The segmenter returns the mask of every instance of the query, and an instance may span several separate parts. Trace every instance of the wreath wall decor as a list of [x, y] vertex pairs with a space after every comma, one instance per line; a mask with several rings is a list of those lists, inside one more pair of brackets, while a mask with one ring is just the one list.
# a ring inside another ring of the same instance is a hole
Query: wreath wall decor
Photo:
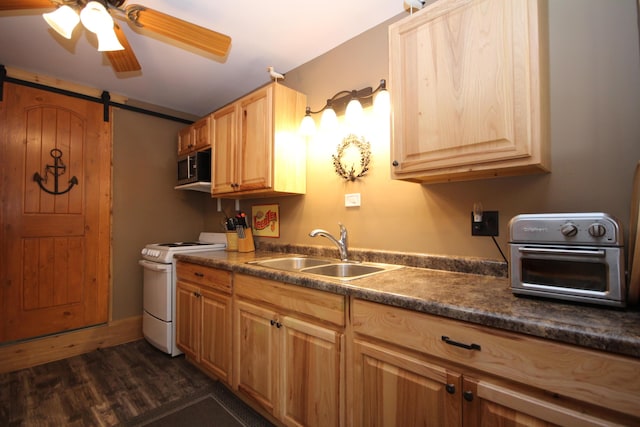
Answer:
[[[338, 145], [336, 154], [332, 156], [335, 172], [346, 180], [353, 181], [364, 176], [369, 169], [371, 152], [370, 147], [370, 143], [365, 140], [364, 137], [360, 138], [353, 134], [350, 134], [342, 140], [341, 144]], [[350, 168], [343, 164], [343, 157], [348, 147], [353, 146], [358, 149], [360, 156], [360, 161], [359, 170], [356, 170], [355, 164], [351, 164]]]

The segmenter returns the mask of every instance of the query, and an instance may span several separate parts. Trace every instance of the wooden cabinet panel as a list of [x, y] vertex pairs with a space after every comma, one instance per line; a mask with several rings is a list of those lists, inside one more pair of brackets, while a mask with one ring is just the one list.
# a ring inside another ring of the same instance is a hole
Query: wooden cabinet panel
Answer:
[[382, 346], [357, 339], [354, 344], [354, 392], [353, 421], [355, 426], [462, 426], [461, 380], [462, 376], [458, 373]]
[[306, 190], [306, 144], [299, 136], [298, 127], [305, 111], [306, 97], [300, 93], [279, 84], [272, 83], [213, 113], [213, 150], [212, 197], [228, 195], [235, 197], [262, 195], [304, 194]]
[[273, 146], [274, 135], [273, 130], [273, 87], [267, 87], [257, 91], [251, 95], [242, 99], [240, 103], [240, 142], [238, 156], [237, 191], [245, 191], [272, 188]]
[[181, 261], [177, 261], [177, 268], [179, 272], [180, 279], [186, 281], [213, 289], [230, 295], [232, 286], [232, 274], [230, 271], [211, 268], [199, 265]]
[[[559, 343], [380, 304], [354, 299], [351, 306], [353, 332], [367, 339], [380, 341], [403, 348], [407, 354], [419, 353], [442, 364], [460, 366], [465, 378], [481, 375], [483, 381], [466, 381], [465, 385], [471, 387], [479, 407], [467, 407], [472, 418], [494, 420], [493, 416], [529, 421], [529, 417], [536, 417], [547, 422], [565, 425], [588, 425], [583, 420], [597, 420], [600, 415], [606, 421], [603, 425], [612, 425], [619, 419], [640, 420], [640, 408], [637, 404], [640, 393], [640, 360], [566, 345]], [[473, 344], [475, 348], [464, 348], [448, 344], [443, 337], [468, 346]], [[500, 387], [485, 378], [505, 379]], [[576, 424], [560, 422], [565, 419], [582, 420]], [[486, 423], [478, 421], [481, 425], [496, 425], [491, 421]], [[488, 415], [492, 411], [503, 415]], [[628, 414], [632, 419], [619, 414]]]
[[[439, 358], [463, 365], [471, 366], [475, 369], [597, 405], [603, 406], [640, 417], [640, 406], [636, 405], [640, 390], [640, 362], [636, 359], [574, 347], [554, 342], [444, 318], [359, 300], [355, 300], [352, 306], [352, 322], [356, 332], [403, 345], [413, 350], [424, 352]], [[446, 344], [443, 335], [461, 343], [480, 345], [481, 351], [472, 351]]]
[[622, 426], [636, 424], [629, 418], [610, 416], [606, 418], [586, 413], [581, 408], [573, 409], [559, 402], [553, 402], [553, 398], [530, 390], [525, 391], [511, 385], [502, 385], [493, 381], [464, 377], [463, 382], [463, 418], [465, 427], [524, 426], [548, 427], [553, 426]]
[[212, 139], [211, 128], [211, 116], [207, 116], [180, 130], [178, 136], [178, 155], [182, 155], [210, 147]]
[[239, 274], [234, 279], [235, 302], [234, 313], [234, 378], [237, 389], [245, 393], [286, 425], [295, 426], [335, 426], [344, 425], [345, 416], [345, 370], [344, 347], [345, 297], [329, 293], [297, 286], [293, 286], [251, 276]]
[[176, 293], [176, 345], [188, 357], [195, 361], [199, 361], [200, 347], [201, 323], [201, 306], [198, 298], [199, 288], [183, 282], [178, 282]]
[[546, 57], [546, 1], [476, 0], [441, 0], [390, 26], [390, 91], [394, 111], [391, 153], [393, 178], [416, 181], [435, 182], [543, 172], [549, 168], [548, 83]]
[[248, 275], [236, 274], [234, 283], [235, 295], [243, 298], [250, 299], [275, 306], [289, 313], [294, 313], [300, 316], [332, 324], [336, 326], [344, 327], [346, 323], [345, 315], [346, 309], [346, 300], [345, 296], [298, 286], [287, 285], [270, 280]]
[[237, 138], [238, 131], [237, 126], [238, 108], [237, 103], [212, 113], [214, 142], [212, 150], [212, 193], [216, 194], [229, 193], [235, 191], [236, 175]]
[[203, 289], [201, 292], [201, 318], [202, 326], [200, 358], [200, 363], [217, 377], [228, 384], [231, 384], [232, 321], [231, 298], [217, 293], [207, 291]]
[[344, 345], [342, 333], [287, 316], [282, 319], [281, 343], [282, 379], [282, 417], [287, 425], [316, 427], [337, 426], [341, 424], [344, 395], [341, 380], [344, 376], [343, 371], [342, 349]]
[[176, 300], [176, 345], [193, 362], [204, 370], [227, 384], [231, 384], [232, 362], [232, 323], [231, 272], [178, 261], [176, 268], [177, 283]]
[[239, 300], [235, 306], [234, 327], [235, 331], [235, 382], [234, 387], [250, 396], [270, 412], [274, 413], [277, 402], [277, 379], [279, 375], [277, 360], [279, 353], [278, 349], [277, 330], [272, 323], [278, 317], [275, 312]]

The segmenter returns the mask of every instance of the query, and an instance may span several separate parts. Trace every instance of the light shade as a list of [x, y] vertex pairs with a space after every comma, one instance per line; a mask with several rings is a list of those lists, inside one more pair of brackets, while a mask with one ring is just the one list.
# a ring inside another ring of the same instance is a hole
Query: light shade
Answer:
[[75, 28], [80, 20], [80, 17], [70, 6], [64, 5], [55, 10], [55, 11], [43, 14], [43, 18], [49, 25], [52, 28], [59, 34], [65, 38], [70, 39]]
[[304, 117], [301, 123], [300, 127], [300, 131], [303, 136], [312, 136], [315, 132], [315, 123], [309, 112], [309, 107], [307, 107], [307, 113]]
[[351, 131], [353, 133], [357, 135], [361, 134], [363, 128], [364, 116], [364, 112], [361, 104], [358, 99], [354, 98], [349, 102], [346, 108], [345, 116], [346, 124]]
[[97, 34], [98, 42], [98, 51], [111, 51], [124, 50], [124, 48], [119, 41], [113, 28], [102, 31]]
[[103, 5], [95, 1], [90, 1], [82, 10], [80, 14], [80, 18], [85, 28], [90, 31], [97, 34], [108, 28], [113, 28], [113, 20]]
[[386, 89], [382, 89], [376, 96], [374, 102], [374, 111], [377, 116], [381, 118], [388, 117], [390, 113], [390, 94]]
[[321, 119], [320, 126], [323, 130], [328, 131], [333, 131], [338, 126], [338, 122], [336, 114], [332, 107], [327, 107], [323, 112]]
[[112, 18], [105, 8], [101, 3], [94, 1], [90, 1], [83, 9], [80, 14], [80, 18], [86, 29], [96, 34], [98, 38], [98, 51], [108, 51], [123, 50], [124, 48], [118, 40], [114, 30], [114, 23]]

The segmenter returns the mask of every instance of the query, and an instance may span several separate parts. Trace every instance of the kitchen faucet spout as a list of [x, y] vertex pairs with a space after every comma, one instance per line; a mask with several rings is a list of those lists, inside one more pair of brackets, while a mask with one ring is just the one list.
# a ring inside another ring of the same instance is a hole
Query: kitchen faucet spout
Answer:
[[340, 231], [340, 237], [341, 238], [337, 239], [327, 231], [322, 229], [316, 229], [312, 230], [309, 234], [310, 237], [322, 236], [325, 237], [334, 243], [338, 248], [341, 261], [346, 262], [348, 261], [348, 235], [346, 227], [341, 223], [339, 223]]

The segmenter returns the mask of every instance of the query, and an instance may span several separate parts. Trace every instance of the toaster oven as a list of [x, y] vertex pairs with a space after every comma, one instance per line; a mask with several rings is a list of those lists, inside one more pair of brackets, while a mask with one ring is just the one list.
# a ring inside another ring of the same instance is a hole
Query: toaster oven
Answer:
[[525, 214], [514, 217], [509, 223], [511, 264], [510, 277], [512, 292], [517, 296], [526, 295], [595, 304], [622, 307], [626, 305], [626, 281], [622, 230], [619, 222], [611, 216], [604, 213], [563, 213], [561, 214]]

